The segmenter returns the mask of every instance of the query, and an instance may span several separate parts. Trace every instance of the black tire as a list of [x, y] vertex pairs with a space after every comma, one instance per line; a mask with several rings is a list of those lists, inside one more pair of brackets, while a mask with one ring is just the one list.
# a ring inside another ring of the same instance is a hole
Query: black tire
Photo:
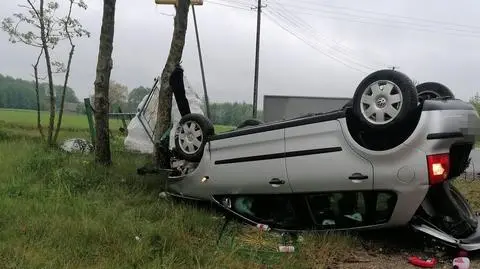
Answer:
[[[357, 88], [353, 97], [353, 103], [352, 108], [354, 116], [364, 125], [372, 129], [377, 130], [386, 129], [391, 127], [400, 126], [407, 119], [417, 106], [418, 102], [417, 91], [414, 84], [410, 78], [404, 74], [400, 72], [392, 70], [379, 70], [369, 75], [361, 81]], [[365, 107], [362, 101], [362, 94], [372, 93], [369, 107]], [[370, 115], [364, 115], [362, 111], [367, 111], [372, 105], [383, 109]], [[395, 94], [395, 97], [390, 94], [385, 94], [382, 90], [385, 83], [392, 87], [391, 93]], [[374, 94], [371, 87], [376, 82], [380, 89], [377, 94]], [[384, 122], [377, 122], [377, 117], [381, 120], [380, 114], [384, 116]], [[387, 113], [387, 108], [390, 108], [389, 111], [393, 116]], [[375, 119], [370, 118], [375, 114]], [[394, 98], [400, 98], [399, 102]], [[396, 112], [396, 115], [391, 112], [392, 111]]]
[[[204, 148], [209, 136], [214, 135], [214, 127], [211, 121], [207, 118], [200, 114], [191, 113], [186, 115], [182, 117], [175, 132], [174, 140], [175, 144], [175, 152], [179, 158], [189, 161], [194, 162], [199, 162], [203, 156]], [[187, 127], [195, 128], [193, 130], [199, 132], [197, 136], [186, 128]], [[192, 141], [196, 139], [198, 145], [194, 145], [194, 143], [188, 141]], [[189, 138], [181, 135], [191, 135]]]
[[420, 84], [416, 86], [418, 96], [423, 100], [448, 97], [455, 98], [454, 94], [453, 93], [449, 88], [442, 84], [437, 82], [426, 82]]
[[256, 119], [247, 119], [237, 126], [237, 129], [243, 128], [249, 126], [256, 126], [264, 123], [263, 122], [263, 121]]

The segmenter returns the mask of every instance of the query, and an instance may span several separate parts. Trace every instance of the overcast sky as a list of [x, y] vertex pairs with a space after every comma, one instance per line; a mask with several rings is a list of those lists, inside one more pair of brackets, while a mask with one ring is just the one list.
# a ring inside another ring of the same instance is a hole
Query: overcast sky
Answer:
[[[459, 98], [466, 100], [480, 90], [480, 2], [472, 0], [457, 1], [441, 0], [416, 1], [412, 0], [392, 1], [368, 0], [359, 1], [347, 0], [328, 1], [316, 0], [263, 0], [266, 6], [262, 15], [259, 86], [259, 106], [263, 106], [263, 94], [287, 95], [351, 97], [361, 79], [369, 73], [382, 68], [394, 66], [419, 82], [438, 81], [450, 87]], [[205, 0], [204, 6], [195, 6], [197, 16], [208, 90], [210, 99], [214, 101], [241, 101], [252, 102], [254, 76], [256, 12], [247, 7], [256, 5], [254, 0]], [[154, 78], [161, 73], [169, 50], [173, 27], [173, 6], [157, 6], [153, 0], [139, 1], [117, 0], [117, 7], [114, 45], [112, 79], [127, 85], [130, 90], [138, 86], [151, 86]], [[76, 41], [77, 46], [73, 61], [70, 85], [81, 99], [93, 92], [103, 1], [99, 0], [86, 0], [89, 7], [87, 11], [76, 10], [75, 15], [92, 34], [91, 38]], [[1, 73], [31, 80], [32, 64], [37, 52], [20, 44], [9, 44], [7, 34], [0, 32]], [[203, 94], [201, 75], [191, 9], [183, 60], [186, 75], [197, 92]], [[0, 15], [1, 19], [21, 10], [17, 5], [27, 0], [3, 0]], [[60, 59], [66, 59], [67, 51], [59, 50], [53, 54]], [[60, 76], [55, 83], [61, 83]], [[224, 6], [232, 5], [238, 8]]]

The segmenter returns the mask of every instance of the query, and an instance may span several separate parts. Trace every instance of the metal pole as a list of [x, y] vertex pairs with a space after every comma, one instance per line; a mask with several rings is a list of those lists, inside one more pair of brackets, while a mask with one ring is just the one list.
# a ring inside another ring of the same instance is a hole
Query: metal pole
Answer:
[[258, 0], [257, 13], [257, 26], [256, 43], [256, 47], [255, 68], [254, 83], [253, 104], [253, 118], [257, 118], [257, 109], [258, 89], [258, 82], [259, 56], [260, 36], [261, 15], [261, 8], [262, 8], [261, 4], [261, 0]]
[[93, 146], [95, 146], [96, 134], [92, 113], [92, 107], [90, 102], [90, 98], [84, 98], [84, 103], [86, 111], [86, 115], [89, 127], [90, 133], [90, 135], [92, 140], [91, 142]]
[[206, 84], [204, 70], [202, 57], [200, 43], [198, 31], [196, 16], [194, 5], [192, 5], [192, 10], [194, 22], [196, 37], [197, 41], [197, 45], [200, 63], [202, 79], [204, 91], [206, 110], [207, 118], [211, 119], [210, 118], [210, 114], [209, 101], [208, 97]]

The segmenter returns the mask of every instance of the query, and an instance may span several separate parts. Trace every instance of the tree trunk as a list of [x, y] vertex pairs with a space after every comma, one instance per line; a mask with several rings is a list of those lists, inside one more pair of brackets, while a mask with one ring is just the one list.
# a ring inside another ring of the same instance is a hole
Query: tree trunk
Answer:
[[50, 99], [50, 116], [49, 123], [48, 136], [47, 141], [48, 145], [53, 145], [53, 133], [55, 117], [55, 95], [53, 83], [53, 78], [51, 66], [51, 62], [49, 50], [47, 41], [45, 25], [44, 18], [44, 0], [40, 0], [40, 25], [42, 45], [44, 50], [46, 63], [48, 79]]
[[41, 112], [39, 90], [39, 84], [38, 71], [38, 67], [40, 60], [41, 57], [43, 53], [43, 49], [42, 47], [40, 54], [38, 55], [36, 63], [33, 66], [34, 70], [35, 84], [36, 100], [37, 104], [37, 127], [39, 131], [42, 138], [43, 140], [45, 137], [41, 123]]
[[67, 65], [64, 83], [62, 93], [60, 106], [59, 111], [59, 115], [53, 141], [54, 143], [57, 141], [62, 121], [63, 114], [64, 110], [65, 97], [66, 93], [66, 88], [67, 88], [70, 71], [71, 64], [74, 52], [75, 46], [76, 45], [71, 44], [71, 48]]
[[114, 33], [115, 13], [115, 8], [116, 0], [104, 0], [103, 16], [101, 29], [99, 51], [97, 65], [95, 85], [95, 95], [94, 108], [96, 135], [95, 148], [95, 156], [96, 162], [105, 165], [111, 165], [111, 157], [109, 133], [109, 119], [108, 115], [109, 111], [109, 86], [111, 70], [113, 66], [112, 57]]
[[179, 0], [176, 9], [176, 15], [174, 21], [174, 27], [170, 50], [166, 63], [162, 72], [160, 84], [160, 90], [157, 115], [157, 121], [155, 126], [154, 151], [154, 156], [153, 160], [155, 165], [160, 168], [168, 168], [170, 164], [168, 157], [162, 149], [160, 142], [160, 139], [170, 126], [171, 122], [172, 94], [172, 90], [169, 84], [169, 79], [176, 65], [180, 63], [182, 56], [185, 43], [185, 39], [188, 22], [188, 13], [190, 4], [190, 0]]
[[68, 61], [65, 75], [63, 88], [61, 97], [61, 101], [59, 111], [59, 116], [57, 124], [53, 141], [56, 143], [60, 130], [63, 116], [65, 99], [66, 91], [68, 83], [73, 55], [74, 55], [75, 47], [72, 40], [68, 27], [69, 24], [71, 19], [72, 9], [74, 2], [73, 0], [70, 0], [69, 12], [64, 27], [64, 29], [70, 43], [71, 49], [70, 49]]

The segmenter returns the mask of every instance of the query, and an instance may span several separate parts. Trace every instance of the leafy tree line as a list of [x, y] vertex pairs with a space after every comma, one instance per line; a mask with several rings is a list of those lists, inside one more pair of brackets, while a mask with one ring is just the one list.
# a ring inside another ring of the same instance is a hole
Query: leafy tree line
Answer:
[[[0, 108], [29, 109], [36, 110], [36, 103], [35, 82], [0, 74]], [[150, 91], [149, 87], [140, 86], [129, 91], [127, 86], [112, 80], [109, 85], [109, 92], [110, 112], [117, 112], [119, 107], [125, 112], [134, 113], [142, 100]], [[252, 117], [252, 111], [253, 107], [251, 104], [234, 102], [235, 103], [226, 102], [222, 103], [210, 103], [211, 120], [216, 124], [236, 126], [243, 121]], [[40, 105], [41, 110], [45, 111], [49, 109], [48, 86], [46, 82], [39, 84]], [[72, 88], [67, 87], [65, 98], [65, 102], [70, 103], [78, 103], [77, 112], [81, 113], [85, 112], [83, 101], [80, 101]], [[63, 86], [59, 85], [54, 85], [56, 95], [60, 97]], [[59, 108], [60, 98], [56, 98], [57, 108]], [[257, 117], [262, 118], [261, 111]]]
[[[35, 86], [35, 82], [0, 74], [0, 108], [25, 109], [37, 110]], [[149, 93], [150, 89], [142, 86], [136, 88], [129, 92], [127, 86], [121, 84], [111, 80], [109, 92], [110, 92], [109, 99], [111, 105], [110, 112], [117, 111], [120, 106], [124, 112], [135, 112], [138, 105], [144, 96]], [[49, 102], [48, 83], [39, 83], [39, 90], [40, 108], [43, 112], [49, 109]], [[72, 88], [67, 86], [65, 96], [65, 103], [78, 103], [77, 112], [84, 113], [84, 107], [83, 100], [79, 100], [75, 92]], [[57, 97], [62, 95], [63, 85], [54, 85], [54, 90]], [[58, 111], [61, 100], [60, 98], [56, 98], [56, 106]]]
[[[0, 74], [0, 107], [3, 108], [26, 109], [37, 109], [35, 86], [35, 81], [29, 81]], [[49, 106], [48, 93], [48, 83], [40, 83], [39, 88], [40, 106], [41, 110], [47, 110]], [[79, 101], [73, 89], [67, 86], [65, 97], [65, 102], [74, 103], [78, 103]], [[63, 86], [59, 85], [54, 85], [54, 89], [56, 96], [60, 96], [62, 94]], [[57, 97], [56, 102], [58, 107], [61, 100]]]

